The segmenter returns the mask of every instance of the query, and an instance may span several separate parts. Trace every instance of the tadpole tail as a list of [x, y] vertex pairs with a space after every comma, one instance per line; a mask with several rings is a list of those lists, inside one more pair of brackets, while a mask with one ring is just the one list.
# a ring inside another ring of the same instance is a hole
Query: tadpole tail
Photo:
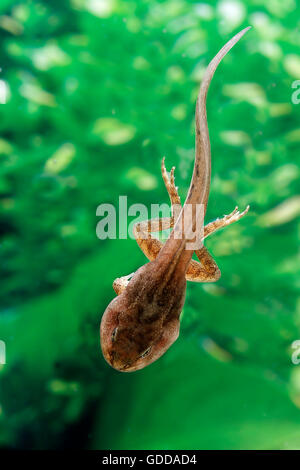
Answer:
[[[201, 83], [196, 105], [196, 129], [195, 160], [193, 173], [187, 197], [174, 228], [169, 238], [161, 250], [159, 254], [160, 259], [164, 258], [175, 265], [178, 261], [186, 247], [187, 250], [185, 263], [187, 267], [193, 252], [187, 245], [187, 241], [192, 240], [195, 236], [196, 227], [203, 223], [209, 195], [211, 175], [211, 154], [208, 127], [207, 124], [206, 101], [208, 89], [214, 74], [221, 60], [251, 27], [251, 25], [242, 30], [227, 42], [208, 65]], [[201, 215], [202, 221], [197, 220], [195, 206], [199, 204], [203, 204], [204, 211]]]
[[207, 67], [203, 78], [201, 84], [197, 100], [195, 116], [195, 160], [193, 174], [188, 194], [186, 199], [185, 204], [204, 204], [204, 210], [205, 212], [209, 195], [211, 175], [211, 153], [209, 135], [207, 122], [206, 101], [209, 86], [216, 70], [222, 59], [251, 27], [251, 25], [242, 30], [227, 42], [212, 60]]

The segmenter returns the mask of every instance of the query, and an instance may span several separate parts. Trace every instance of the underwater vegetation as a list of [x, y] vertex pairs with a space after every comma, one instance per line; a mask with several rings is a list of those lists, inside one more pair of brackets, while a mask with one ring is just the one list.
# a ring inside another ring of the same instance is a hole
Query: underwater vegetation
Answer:
[[[5, 89], [6, 101], [0, 104], [0, 340], [6, 343], [6, 364], [0, 364], [0, 448], [171, 449], [300, 449], [300, 365], [292, 363], [293, 343], [300, 338], [299, 263], [300, 204], [299, 187], [300, 105], [292, 98], [294, 81], [300, 80], [298, 3], [294, 0], [193, 2], [178, 0], [115, 0], [21, 1], [5, 0], [0, 5], [0, 89]], [[191, 178], [194, 154], [194, 106], [200, 82], [208, 62], [234, 33], [251, 24], [252, 28], [223, 61], [210, 86], [207, 109], [212, 155], [212, 180], [206, 222], [250, 203], [251, 209], [246, 218], [209, 238], [206, 244], [221, 269], [222, 278], [214, 284], [190, 284], [181, 321], [181, 337], [160, 360], [138, 373], [121, 374], [106, 365], [99, 348], [99, 323], [104, 310], [113, 297], [112, 280], [137, 269], [147, 260], [133, 240], [99, 240], [96, 235], [96, 207], [103, 202], [118, 205], [119, 195], [128, 195], [128, 204], [169, 203], [160, 173], [160, 162], [164, 155], [168, 169], [176, 165], [176, 183], [184, 201]]]

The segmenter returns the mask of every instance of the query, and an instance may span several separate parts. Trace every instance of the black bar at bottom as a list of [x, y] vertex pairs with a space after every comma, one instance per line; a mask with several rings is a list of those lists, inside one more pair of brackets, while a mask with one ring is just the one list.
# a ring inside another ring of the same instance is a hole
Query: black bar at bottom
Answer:
[[37, 464], [38, 468], [43, 468], [41, 465], [45, 464], [54, 468], [58, 465], [67, 464], [69, 469], [71, 464], [84, 469], [120, 467], [125, 469], [147, 467], [151, 468], [154, 466], [168, 466], [172, 468], [176, 466], [199, 468], [219, 461], [231, 463], [235, 460], [246, 459], [248, 465], [252, 459], [263, 458], [269, 458], [276, 457], [276, 459], [282, 457], [286, 460], [288, 456], [287, 452], [275, 451], [258, 451], [254, 450], [236, 451], [224, 450], [226, 451], [185, 450], [171, 450], [167, 451], [163, 450], [127, 450], [119, 451], [101, 450], [89, 451], [73, 450], [61, 451], [39, 450], [35, 451], [11, 450], [1, 450], [0, 455], [1, 468], [5, 469], [5, 463], [10, 465], [14, 464], [22, 466], [30, 464], [33, 469], [32, 464]]

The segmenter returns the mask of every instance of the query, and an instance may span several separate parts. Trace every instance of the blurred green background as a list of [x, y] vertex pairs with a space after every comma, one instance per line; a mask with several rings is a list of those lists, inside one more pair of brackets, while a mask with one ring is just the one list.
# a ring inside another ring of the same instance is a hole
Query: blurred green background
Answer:
[[[300, 449], [300, 366], [291, 364], [292, 342], [300, 338], [299, 265], [298, 249], [300, 204], [299, 185], [300, 106], [291, 102], [293, 80], [300, 79], [300, 9], [297, 0], [225, 0], [207, 3], [179, 0], [82, 0], [24, 1], [0, 0], [0, 78], [7, 91], [7, 103], [0, 105], [0, 199], [1, 225], [0, 243], [1, 287], [0, 338], [6, 342], [7, 364], [0, 367], [0, 448], [169, 449]], [[232, 211], [237, 203], [242, 210], [249, 202], [252, 209], [246, 218], [211, 237], [207, 243], [223, 274], [216, 284], [189, 284], [179, 339], [161, 359], [144, 370], [130, 374], [118, 373], [105, 363], [99, 347], [99, 322], [106, 307], [113, 297], [112, 280], [129, 273], [147, 261], [133, 240], [99, 240], [96, 236], [96, 207], [103, 202], [117, 205], [119, 195], [128, 195], [128, 203], [169, 203], [160, 173], [160, 160], [165, 154], [167, 169], [176, 164], [176, 179], [183, 201], [189, 185], [194, 157], [194, 106], [201, 78], [208, 62], [231, 36], [247, 25], [254, 26], [222, 62], [212, 82], [208, 98], [208, 118], [212, 149], [212, 182], [207, 221]]]

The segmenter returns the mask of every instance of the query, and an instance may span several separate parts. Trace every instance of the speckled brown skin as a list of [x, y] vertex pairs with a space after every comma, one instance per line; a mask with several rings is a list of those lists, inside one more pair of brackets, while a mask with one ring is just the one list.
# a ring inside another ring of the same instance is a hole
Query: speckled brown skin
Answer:
[[103, 354], [108, 363], [118, 370], [127, 372], [137, 370], [142, 368], [159, 358], [177, 338], [179, 333], [179, 316], [184, 303], [186, 284], [185, 273], [183, 269], [177, 270], [175, 264], [173, 274], [168, 270], [168, 263], [163, 263], [157, 259], [141, 267], [134, 275], [124, 292], [109, 304], [102, 319], [101, 328], [101, 341]]
[[[162, 161], [162, 170], [163, 178], [171, 200], [172, 208], [172, 218], [156, 220], [150, 228], [150, 221], [135, 225], [135, 235], [138, 243], [150, 261], [133, 274], [116, 280], [114, 286], [118, 295], [109, 305], [105, 311], [101, 321], [100, 334], [102, 352], [107, 362], [116, 369], [123, 372], [131, 372], [145, 367], [162, 356], [178, 337], [180, 324], [179, 319], [185, 300], [186, 280], [201, 282], [212, 282], [220, 278], [220, 272], [215, 262], [204, 246], [195, 251], [200, 263], [191, 259], [194, 251], [186, 248], [188, 241], [192, 241], [196, 225], [195, 215], [184, 218], [188, 205], [203, 204], [205, 213], [208, 199], [210, 183], [210, 147], [206, 115], [206, 98], [209, 84], [220, 61], [249, 28], [246, 28], [231, 39], [219, 52], [208, 66], [201, 85], [196, 107], [196, 151], [193, 175], [186, 201], [181, 211], [176, 210], [181, 205], [174, 179], [174, 167], [169, 178]], [[249, 210], [239, 213], [236, 208], [232, 213], [205, 226], [203, 238], [217, 230], [241, 218]], [[151, 237], [150, 232], [162, 230], [169, 227], [175, 227], [166, 243], [162, 245], [159, 241]], [[185, 229], [184, 236], [176, 240], [175, 233], [176, 227], [180, 226], [185, 219]]]

